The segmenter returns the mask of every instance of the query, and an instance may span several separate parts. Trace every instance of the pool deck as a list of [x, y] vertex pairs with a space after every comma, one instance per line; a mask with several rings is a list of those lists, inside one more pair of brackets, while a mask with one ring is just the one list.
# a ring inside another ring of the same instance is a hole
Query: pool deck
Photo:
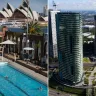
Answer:
[[[47, 77], [48, 71], [45, 71], [47, 70], [39, 65], [33, 64], [32, 62], [28, 62], [28, 64], [26, 61], [22, 60], [21, 61], [18, 57], [17, 60], [15, 62], [21, 65], [34, 71], [38, 73]], [[4, 54], [4, 57], [9, 59], [13, 61], [14, 61], [14, 56], [10, 54]]]
[[[6, 58], [3, 59], [4, 62], [9, 62], [9, 64], [13, 66], [15, 68], [21, 71], [22, 72], [23, 72], [28, 75], [36, 79], [37, 80], [38, 80], [46, 85], [48, 84], [48, 78], [47, 77], [40, 74], [34, 71], [23, 66], [15, 62], [13, 62], [13, 61]], [[3, 60], [0, 60], [1, 63], [2, 61]]]

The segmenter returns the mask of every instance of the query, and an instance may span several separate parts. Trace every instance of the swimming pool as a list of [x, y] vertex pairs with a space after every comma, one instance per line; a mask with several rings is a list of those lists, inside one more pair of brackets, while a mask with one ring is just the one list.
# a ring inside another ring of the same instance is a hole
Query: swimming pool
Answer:
[[[28, 76], [24, 74], [16, 69], [13, 68], [13, 67], [6, 63], [0, 63], [0, 93], [1, 93], [5, 96], [47, 96], [47, 86], [31, 77]], [[41, 90], [40, 88], [41, 86]]]

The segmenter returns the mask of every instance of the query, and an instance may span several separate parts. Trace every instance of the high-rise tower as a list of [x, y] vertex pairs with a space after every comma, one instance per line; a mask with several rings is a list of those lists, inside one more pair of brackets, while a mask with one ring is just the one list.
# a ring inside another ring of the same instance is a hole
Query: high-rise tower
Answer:
[[52, 44], [53, 48], [53, 55], [54, 59], [56, 57], [58, 57], [57, 46], [57, 40], [56, 36], [57, 38], [56, 33], [56, 19], [55, 15], [59, 12], [61, 11], [52, 11], [50, 12], [51, 16], [51, 22], [52, 34], [53, 46]]
[[95, 34], [94, 43], [94, 54], [96, 57], [96, 15], [94, 16], [95, 28], [95, 33], [94, 36]]
[[82, 80], [83, 72], [83, 54], [82, 50], [83, 45], [82, 38], [82, 22], [81, 15], [78, 13], [64, 12], [60, 12], [56, 14], [56, 21], [57, 35], [57, 39], [58, 51], [59, 67], [59, 73], [62, 80], [64, 79], [65, 80], [71, 81], [73, 83], [77, 83], [81, 81]]
[[[50, 53], [49, 57], [53, 57], [53, 58], [58, 57], [57, 48], [57, 40], [56, 36], [57, 38], [56, 33], [56, 19], [55, 15], [59, 12], [61, 11], [51, 11], [53, 10], [49, 11], [49, 17], [48, 15], [49, 21], [48, 19], [49, 23], [48, 22], [49, 26], [49, 53]], [[50, 55], [51, 55], [52, 56], [50, 56]]]

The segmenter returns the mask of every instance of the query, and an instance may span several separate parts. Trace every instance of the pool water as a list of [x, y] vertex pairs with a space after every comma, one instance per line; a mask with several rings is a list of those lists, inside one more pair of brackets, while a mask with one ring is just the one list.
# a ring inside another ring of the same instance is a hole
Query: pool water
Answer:
[[[24, 74], [10, 66], [9, 64], [5, 63], [0, 63], [0, 93], [1, 93], [5, 96], [47, 96], [47, 86], [42, 83], [41, 83], [38, 81]], [[41, 86], [41, 90], [40, 88]]]

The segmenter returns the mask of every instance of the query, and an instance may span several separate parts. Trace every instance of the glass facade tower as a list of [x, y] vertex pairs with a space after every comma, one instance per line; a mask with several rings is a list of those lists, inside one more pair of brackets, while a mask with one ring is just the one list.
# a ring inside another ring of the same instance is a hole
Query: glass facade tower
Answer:
[[56, 21], [57, 37], [57, 41], [58, 51], [59, 67], [59, 74], [61, 79], [67, 80], [72, 82], [73, 83], [77, 83], [81, 82], [83, 74], [83, 53], [82, 49], [83, 45], [82, 38], [82, 22], [81, 15], [78, 13], [64, 12], [60, 12], [56, 14]]

